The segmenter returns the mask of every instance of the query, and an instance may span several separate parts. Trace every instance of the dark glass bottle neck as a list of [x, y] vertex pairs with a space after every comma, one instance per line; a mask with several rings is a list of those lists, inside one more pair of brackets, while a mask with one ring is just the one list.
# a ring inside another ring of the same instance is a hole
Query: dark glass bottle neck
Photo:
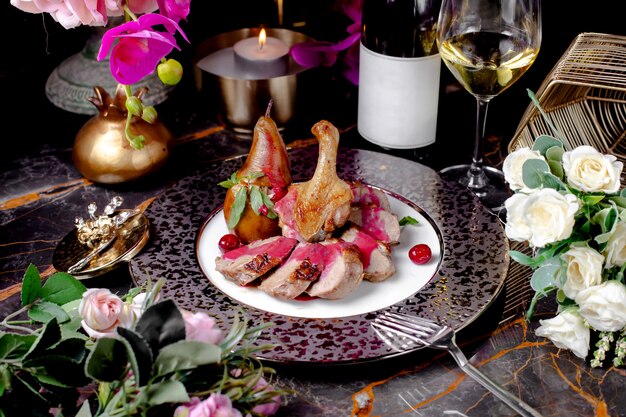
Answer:
[[435, 0], [364, 0], [362, 19], [361, 43], [370, 50], [384, 55], [398, 57], [419, 57], [434, 54], [436, 47], [434, 40], [434, 30], [439, 10], [439, 3]]

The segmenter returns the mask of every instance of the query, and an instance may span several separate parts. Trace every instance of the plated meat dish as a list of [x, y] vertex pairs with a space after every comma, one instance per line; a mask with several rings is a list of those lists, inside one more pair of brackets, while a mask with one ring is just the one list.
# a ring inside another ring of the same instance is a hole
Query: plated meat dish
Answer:
[[[359, 182], [344, 180], [338, 177], [336, 167], [339, 138], [339, 132], [330, 122], [322, 120], [313, 126], [312, 131], [319, 143], [319, 155], [315, 172], [309, 181], [289, 184], [284, 194], [273, 201], [272, 211], [275, 215], [280, 235], [261, 238], [251, 241], [243, 240], [244, 246], [226, 252], [216, 258], [216, 270], [224, 275], [226, 279], [238, 285], [256, 286], [271, 296], [281, 299], [297, 299], [304, 296], [335, 300], [344, 298], [351, 293], [365, 280], [372, 282], [384, 281], [394, 275], [395, 269], [392, 258], [392, 247], [398, 243], [400, 236], [400, 226], [398, 218], [392, 211], [387, 195], [383, 191]], [[264, 152], [265, 160], [273, 160], [274, 166], [289, 166], [288, 162], [278, 163]], [[274, 148], [282, 148], [276, 144], [277, 131], [270, 142]], [[266, 130], [268, 116], [262, 120]], [[259, 148], [259, 143], [253, 143], [253, 147]], [[236, 234], [237, 228], [228, 228]]]

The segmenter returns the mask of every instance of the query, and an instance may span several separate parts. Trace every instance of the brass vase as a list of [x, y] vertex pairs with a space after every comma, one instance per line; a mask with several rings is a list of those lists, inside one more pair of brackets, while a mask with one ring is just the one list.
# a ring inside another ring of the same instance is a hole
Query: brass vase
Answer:
[[[114, 184], [132, 181], [152, 173], [162, 167], [166, 162], [170, 153], [170, 143], [172, 136], [166, 126], [159, 121], [153, 124], [148, 123], [138, 117], [134, 117], [130, 127], [131, 132], [135, 135], [144, 135], [145, 141], [142, 149], [134, 149], [125, 137], [126, 115], [125, 101], [126, 97], [123, 89], [119, 85], [113, 98], [101, 87], [94, 87], [96, 96], [89, 99], [98, 109], [98, 113], [86, 122], [76, 135], [73, 148], [73, 160], [76, 167], [83, 176], [95, 182], [109, 184]], [[145, 93], [146, 89], [142, 89], [136, 94], [140, 97]]]

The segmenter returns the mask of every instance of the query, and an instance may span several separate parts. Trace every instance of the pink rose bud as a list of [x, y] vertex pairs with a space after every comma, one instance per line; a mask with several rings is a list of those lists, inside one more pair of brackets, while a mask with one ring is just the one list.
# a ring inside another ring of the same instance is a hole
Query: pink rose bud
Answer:
[[217, 345], [221, 342], [224, 336], [222, 330], [217, 327], [214, 319], [203, 312], [192, 313], [186, 310], [181, 310], [182, 315], [185, 322], [186, 340], [194, 340]]
[[268, 207], [264, 204], [259, 207], [259, 213], [266, 216], [267, 215], [269, 211]]
[[115, 335], [117, 326], [127, 327], [131, 327], [134, 320], [134, 313], [131, 305], [123, 302], [117, 295], [113, 294], [107, 289], [89, 289], [84, 293], [78, 308], [78, 312], [82, 319], [81, 324], [84, 330], [92, 337], [96, 338]]
[[[267, 416], [274, 415], [278, 410], [281, 404], [281, 396], [274, 396], [269, 403], [260, 404], [254, 407], [252, 411], [258, 414]], [[254, 388], [256, 390], [272, 390], [273, 388], [263, 377], [257, 383]]]
[[231, 400], [228, 396], [221, 394], [211, 394], [208, 398], [202, 401], [197, 397], [193, 397], [190, 402], [180, 406], [175, 409], [173, 417], [242, 417], [241, 413], [233, 407]]

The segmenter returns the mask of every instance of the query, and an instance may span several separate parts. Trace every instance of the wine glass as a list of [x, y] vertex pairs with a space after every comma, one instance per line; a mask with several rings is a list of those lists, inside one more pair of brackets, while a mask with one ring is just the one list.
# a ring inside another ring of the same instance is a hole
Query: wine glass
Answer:
[[437, 42], [442, 60], [458, 81], [476, 98], [477, 105], [474, 152], [471, 164], [451, 166], [440, 171], [444, 177], [457, 180], [475, 193], [487, 207], [493, 210], [499, 209], [510, 192], [504, 181], [502, 172], [496, 168], [484, 166], [482, 147], [489, 101], [506, 89], [519, 79], [533, 63], [539, 51], [541, 40], [541, 19], [540, 0], [442, 0], [437, 27]]

